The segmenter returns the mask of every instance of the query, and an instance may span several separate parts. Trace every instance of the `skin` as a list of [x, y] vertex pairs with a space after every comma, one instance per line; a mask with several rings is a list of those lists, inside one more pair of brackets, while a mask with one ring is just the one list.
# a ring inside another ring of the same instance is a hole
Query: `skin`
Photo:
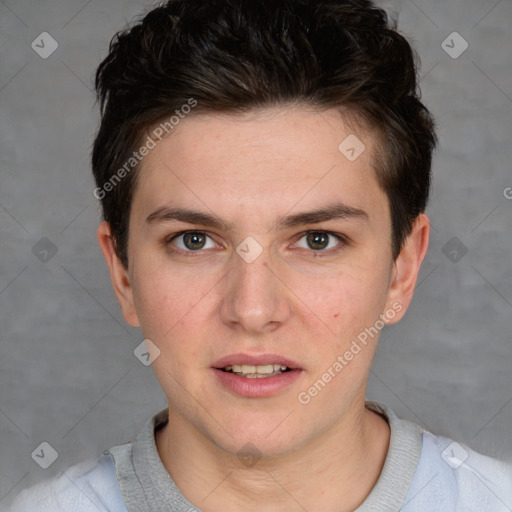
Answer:
[[[380, 316], [398, 304], [402, 307], [387, 324], [399, 321], [411, 301], [418, 273], [428, 245], [429, 220], [421, 213], [395, 262], [391, 253], [391, 223], [387, 197], [379, 187], [371, 164], [376, 138], [371, 131], [360, 128], [356, 134], [367, 148], [355, 161], [349, 161], [337, 148], [347, 135], [354, 133], [337, 110], [313, 111], [303, 106], [286, 106], [240, 115], [197, 115], [186, 118], [144, 158], [130, 216], [127, 270], [116, 255], [108, 224], [104, 222], [98, 227], [98, 237], [125, 320], [157, 345], [162, 354], [151, 364], [169, 402], [169, 424], [156, 434], [156, 445], [164, 466], [188, 500], [202, 511], [352, 511], [364, 501], [379, 478], [389, 446], [390, 430], [386, 419], [365, 407], [366, 384], [379, 337], [375, 337], [305, 406], [296, 399], [324, 374], [365, 328], [375, 325]], [[240, 397], [216, 382], [211, 365], [223, 356], [241, 352], [247, 354], [275, 353], [299, 362], [303, 372], [294, 383], [269, 398]], [[337, 201], [366, 212], [367, 217], [337, 219], [276, 230], [278, 217], [316, 209]], [[178, 221], [145, 221], [150, 214], [164, 205], [189, 208], [212, 214], [234, 225], [232, 232]], [[261, 245], [262, 253], [249, 264], [235, 250], [250, 235]], [[249, 442], [257, 449], [260, 458], [249, 467], [236, 453]], [[321, 238], [316, 247], [306, 234], [323, 230], [345, 235], [346, 244], [333, 237]], [[196, 228], [209, 236], [188, 242], [184, 236], [168, 241], [174, 234]], [[171, 252], [172, 248], [193, 253], [191, 257]]]

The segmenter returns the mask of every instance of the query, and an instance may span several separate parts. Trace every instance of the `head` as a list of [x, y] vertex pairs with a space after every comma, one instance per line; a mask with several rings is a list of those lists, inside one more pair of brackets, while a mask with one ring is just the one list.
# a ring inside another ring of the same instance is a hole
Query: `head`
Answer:
[[[436, 142], [433, 119], [418, 97], [416, 55], [382, 10], [364, 0], [311, 1], [172, 0], [149, 12], [137, 25], [113, 37], [108, 55], [98, 68], [95, 80], [103, 118], [93, 146], [92, 165], [104, 219], [97, 233], [125, 319], [141, 330], [162, 352], [152, 365], [176, 415], [218, 446], [233, 453], [251, 439], [270, 457], [308, 442], [332, 426], [362, 398], [381, 324], [398, 322], [410, 303], [419, 268], [428, 246], [428, 220], [424, 214], [429, 194], [431, 161]], [[294, 382], [279, 392], [260, 398], [241, 396], [219, 383], [215, 368], [236, 352], [252, 356], [271, 354], [293, 360], [299, 370]], [[283, 417], [283, 409], [297, 411], [281, 432], [266, 436]], [[327, 372], [329, 376], [313, 392], [298, 397]], [[346, 365], [337, 358], [349, 351], [353, 353]]]

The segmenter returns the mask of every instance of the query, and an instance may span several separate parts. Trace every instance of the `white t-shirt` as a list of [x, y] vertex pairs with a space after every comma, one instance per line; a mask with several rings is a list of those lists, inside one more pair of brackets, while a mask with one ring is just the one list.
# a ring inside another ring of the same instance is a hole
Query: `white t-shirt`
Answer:
[[[376, 402], [366, 402], [366, 406], [384, 416], [390, 425], [391, 435], [389, 448], [381, 475], [367, 498], [354, 512], [512, 512], [512, 465], [477, 453], [465, 445], [444, 437], [435, 435], [412, 422], [398, 418], [390, 408]], [[7, 510], [13, 512], [196, 512], [201, 510], [187, 500], [172, 480], [162, 463], [155, 444], [155, 430], [165, 425], [168, 420], [166, 408], [149, 419], [134, 441], [105, 451], [99, 459], [88, 460], [70, 467], [60, 475], [21, 491]]]

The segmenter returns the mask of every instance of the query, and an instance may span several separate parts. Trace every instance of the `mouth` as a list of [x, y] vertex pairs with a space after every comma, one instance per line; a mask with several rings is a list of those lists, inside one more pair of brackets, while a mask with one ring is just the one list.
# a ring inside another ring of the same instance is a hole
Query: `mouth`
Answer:
[[288, 366], [275, 363], [264, 365], [229, 365], [223, 368], [219, 368], [221, 371], [234, 374], [246, 378], [266, 378], [270, 377], [291, 371], [292, 369]]
[[245, 397], [260, 398], [273, 396], [290, 386], [300, 378], [303, 370], [296, 362], [276, 354], [262, 354], [254, 356], [243, 354], [232, 354], [217, 361], [212, 366], [219, 383], [225, 388], [234, 393]]

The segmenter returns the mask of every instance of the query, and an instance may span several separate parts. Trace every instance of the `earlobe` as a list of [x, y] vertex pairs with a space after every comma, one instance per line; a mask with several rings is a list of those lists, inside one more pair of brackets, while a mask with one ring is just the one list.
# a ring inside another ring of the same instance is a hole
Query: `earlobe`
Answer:
[[122, 311], [123, 316], [127, 323], [134, 327], [140, 327], [140, 323], [135, 308], [133, 294], [133, 290], [128, 272], [119, 258], [115, 249], [114, 240], [112, 236], [109, 224], [105, 221], [102, 221], [97, 230], [98, 243], [105, 259], [109, 270], [113, 288]]
[[394, 267], [392, 271], [392, 278], [388, 294], [386, 306], [386, 310], [393, 307], [393, 305], [399, 303], [402, 307], [399, 314], [387, 323], [396, 323], [402, 318], [409, 305], [412, 300], [421, 264], [426, 254], [428, 247], [430, 228], [430, 223], [428, 217], [424, 214], [420, 214], [415, 221], [411, 232], [405, 242], [399, 255], [394, 263]]

